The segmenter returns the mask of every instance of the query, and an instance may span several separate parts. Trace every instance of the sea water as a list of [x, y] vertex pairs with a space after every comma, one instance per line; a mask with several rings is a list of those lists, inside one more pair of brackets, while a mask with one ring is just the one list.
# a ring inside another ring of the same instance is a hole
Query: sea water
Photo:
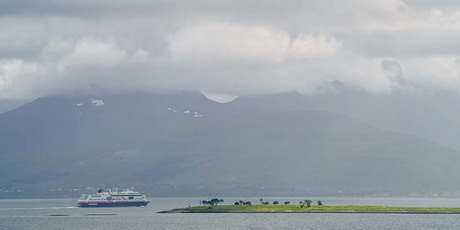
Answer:
[[[190, 214], [182, 213], [170, 214], [161, 214], [156, 212], [175, 208], [199, 205], [201, 198], [152, 198], [150, 204], [146, 207], [96, 208], [76, 208], [76, 199], [0, 199], [0, 229], [142, 229], [278, 229], [460, 229], [460, 215], [452, 214], [332, 214], [304, 214], [300, 213], [284, 214], [269, 213], [259, 214]], [[456, 198], [340, 198], [333, 197], [317, 198], [309, 197], [312, 201], [320, 200], [326, 205], [376, 205], [414, 207], [460, 207], [460, 199]], [[278, 198], [264, 198], [264, 202], [277, 200], [281, 203], [289, 200], [293, 205], [306, 198], [276, 197]], [[259, 204], [259, 198], [224, 198], [224, 204], [232, 204], [238, 200], [250, 201], [254, 204]]]

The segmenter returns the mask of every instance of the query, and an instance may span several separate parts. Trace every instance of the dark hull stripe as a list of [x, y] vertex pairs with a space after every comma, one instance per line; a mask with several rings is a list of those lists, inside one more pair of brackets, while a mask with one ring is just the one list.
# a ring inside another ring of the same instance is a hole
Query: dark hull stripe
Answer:
[[77, 206], [80, 207], [119, 207], [138, 206], [145, 206], [151, 201], [140, 201], [138, 202], [85, 202], [77, 203]]

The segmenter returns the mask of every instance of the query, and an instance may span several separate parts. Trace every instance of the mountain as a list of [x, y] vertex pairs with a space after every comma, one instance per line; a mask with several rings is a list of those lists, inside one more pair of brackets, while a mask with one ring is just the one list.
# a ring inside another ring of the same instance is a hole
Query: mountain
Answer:
[[0, 197], [29, 197], [65, 195], [76, 195], [86, 188], [135, 187], [151, 196], [264, 195], [325, 195], [402, 194], [427, 192], [458, 191], [460, 186], [455, 179], [459, 172], [460, 153], [419, 137], [399, 132], [383, 130], [353, 118], [336, 112], [317, 109], [311, 99], [297, 94], [270, 95], [254, 97], [241, 97], [230, 103], [217, 103], [196, 92], [173, 94], [151, 94], [135, 93], [115, 95], [79, 96], [60, 96], [44, 97], [0, 115]]
[[333, 82], [333, 87], [337, 90], [333, 93], [326, 93], [308, 96], [304, 96], [294, 92], [277, 95], [257, 96], [239, 98], [235, 101], [245, 107], [251, 107], [255, 105], [262, 107], [271, 107], [276, 106], [283, 109], [294, 109], [308, 111], [325, 111], [342, 114], [364, 122], [381, 129], [401, 132], [421, 137], [441, 145], [442, 146], [460, 151], [460, 142], [458, 142], [460, 131], [460, 96], [454, 93], [433, 91], [433, 92], [426, 94], [396, 92], [389, 95], [375, 95], [359, 89], [352, 89], [339, 82]]
[[30, 100], [22, 99], [1, 99], [0, 102], [0, 114], [10, 110], [14, 109], [27, 103], [31, 101]]

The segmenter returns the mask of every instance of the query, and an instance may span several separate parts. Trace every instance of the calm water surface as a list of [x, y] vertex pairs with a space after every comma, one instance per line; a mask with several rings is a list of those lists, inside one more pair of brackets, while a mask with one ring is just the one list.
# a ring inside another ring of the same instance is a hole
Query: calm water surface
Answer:
[[[158, 214], [159, 211], [191, 205], [198, 205], [200, 198], [153, 198], [148, 207], [104, 208], [75, 208], [76, 199], [24, 199], [16, 200], [0, 199], [0, 229], [137, 229], [271, 229], [460, 229], [460, 215], [445, 215], [441, 214], [433, 215], [409, 214]], [[460, 207], [460, 199], [456, 198], [308, 198], [315, 201], [322, 200], [325, 205], [375, 205], [398, 206], [427, 207]], [[251, 201], [255, 204], [259, 203], [259, 198], [224, 198], [226, 204], [232, 204], [237, 200]], [[266, 202], [277, 200], [281, 203], [287, 200], [297, 204], [303, 198], [265, 198]]]

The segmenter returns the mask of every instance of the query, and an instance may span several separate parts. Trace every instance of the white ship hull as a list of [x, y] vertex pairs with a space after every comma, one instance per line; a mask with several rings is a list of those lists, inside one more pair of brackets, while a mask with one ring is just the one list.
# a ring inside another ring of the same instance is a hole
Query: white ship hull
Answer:
[[117, 192], [102, 192], [101, 190], [96, 194], [83, 194], [78, 201], [77, 204], [78, 207], [117, 207], [140, 206], [147, 206], [150, 201], [146, 199], [145, 195], [141, 195], [140, 193], [129, 190], [125, 190], [119, 193]]

